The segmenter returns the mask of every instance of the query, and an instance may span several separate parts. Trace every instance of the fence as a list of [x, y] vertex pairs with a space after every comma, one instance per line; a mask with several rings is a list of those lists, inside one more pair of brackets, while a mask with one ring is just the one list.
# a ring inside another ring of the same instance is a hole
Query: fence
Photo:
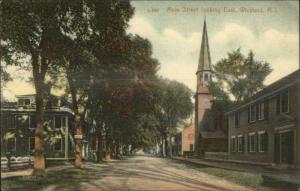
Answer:
[[9, 158], [5, 157], [1, 157], [1, 171], [7, 171], [12, 170], [25, 168], [29, 168], [33, 166], [34, 162], [34, 157], [11, 157]]

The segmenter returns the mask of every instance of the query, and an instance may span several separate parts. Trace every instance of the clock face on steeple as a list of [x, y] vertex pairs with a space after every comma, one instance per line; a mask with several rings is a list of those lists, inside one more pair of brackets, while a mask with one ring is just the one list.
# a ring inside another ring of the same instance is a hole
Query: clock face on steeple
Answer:
[[211, 107], [210, 100], [206, 99], [204, 99], [204, 108], [206, 109], [210, 109]]

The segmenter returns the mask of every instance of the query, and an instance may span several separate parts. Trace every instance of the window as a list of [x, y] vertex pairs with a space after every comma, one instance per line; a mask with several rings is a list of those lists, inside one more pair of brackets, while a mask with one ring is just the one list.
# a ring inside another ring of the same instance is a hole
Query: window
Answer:
[[8, 138], [7, 141], [7, 151], [16, 151], [16, 137], [10, 137], [12, 138]]
[[289, 112], [289, 93], [290, 92], [286, 91], [282, 93], [281, 94], [281, 111], [282, 113], [286, 113]]
[[277, 106], [276, 108], [277, 114], [282, 113], [288, 113], [289, 111], [289, 91], [284, 91], [277, 95]]
[[243, 135], [239, 135], [237, 140], [238, 142], [237, 147], [238, 145], [238, 150], [237, 148], [238, 152], [243, 152], [244, 151], [243, 147], [244, 149], [244, 140]]
[[60, 137], [56, 138], [54, 146], [54, 149], [57, 151], [62, 151], [62, 139], [63, 138]]
[[193, 151], [193, 144], [190, 144], [190, 151]]
[[35, 129], [36, 122], [36, 118], [35, 115], [31, 115], [30, 118], [30, 124], [29, 128], [34, 129]]
[[188, 134], [188, 140], [194, 140], [194, 135], [195, 134], [192, 133]]
[[268, 145], [268, 137], [266, 132], [264, 131], [260, 131], [262, 132], [258, 132], [258, 150], [259, 152], [263, 152], [267, 151]]
[[18, 105], [23, 106], [31, 105], [30, 104], [30, 99], [22, 99], [24, 98], [18, 100]]
[[62, 117], [60, 116], [55, 116], [55, 128], [58, 129], [62, 127]]
[[250, 120], [249, 119], [250, 123], [255, 122], [256, 118], [256, 105], [251, 105], [250, 108], [249, 112], [250, 116], [249, 114]]
[[29, 137], [29, 150], [30, 152], [34, 150], [35, 148], [35, 137]]
[[205, 74], [204, 81], [208, 81], [208, 74]]
[[235, 136], [231, 136], [231, 152], [236, 152], [236, 137]]
[[235, 128], [238, 128], [239, 126], [240, 117], [239, 112], [235, 112], [234, 117], [235, 122], [234, 125], [235, 123]]
[[8, 126], [7, 124], [8, 128], [9, 129], [15, 129], [16, 128], [15, 123], [15, 116], [8, 116], [7, 120]]
[[16, 128], [28, 128], [29, 126], [29, 116], [27, 115], [18, 115], [14, 116], [16, 117], [16, 124], [15, 122]]
[[256, 149], [254, 148], [256, 148], [255, 133], [249, 133], [248, 138], [248, 151], [251, 152], [255, 152]]
[[53, 128], [53, 117], [49, 116], [45, 116], [44, 121], [44, 125], [48, 127]]
[[210, 109], [211, 108], [210, 104], [210, 100], [206, 99], [204, 101], [204, 108], [206, 109]]
[[265, 111], [265, 107], [264, 103], [260, 103], [259, 105], [258, 103], [258, 120], [263, 120], [265, 116], [264, 117]]

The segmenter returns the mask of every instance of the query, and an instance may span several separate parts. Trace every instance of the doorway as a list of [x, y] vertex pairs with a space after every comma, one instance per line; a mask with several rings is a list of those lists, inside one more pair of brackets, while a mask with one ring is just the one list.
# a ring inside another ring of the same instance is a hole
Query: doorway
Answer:
[[282, 133], [277, 133], [275, 134], [274, 155], [274, 159], [275, 163], [282, 164], [293, 164], [294, 160], [294, 135], [293, 131], [290, 131]]

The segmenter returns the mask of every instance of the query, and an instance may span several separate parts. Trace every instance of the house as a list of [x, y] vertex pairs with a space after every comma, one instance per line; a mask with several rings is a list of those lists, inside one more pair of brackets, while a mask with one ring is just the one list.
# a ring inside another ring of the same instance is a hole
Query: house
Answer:
[[[26, 156], [33, 155], [34, 151], [35, 137], [35, 107], [36, 109], [35, 100], [35, 94], [29, 95], [21, 95], [17, 96], [17, 103], [1, 103], [1, 156], [11, 155], [12, 156]], [[74, 128], [72, 123], [73, 113], [68, 102], [63, 98], [51, 95], [47, 95], [46, 99], [44, 100], [45, 104], [44, 121], [44, 152], [46, 159], [69, 159], [74, 158], [74, 141], [73, 137], [74, 133]]]
[[195, 126], [196, 125], [192, 124], [183, 129], [182, 131], [178, 133], [174, 136], [173, 153], [175, 155], [190, 155], [194, 152], [195, 138]]
[[229, 128], [228, 132], [229, 144], [228, 143], [229, 158], [234, 160], [249, 161], [258, 163], [279, 164], [300, 165], [300, 70], [298, 70], [268, 86], [245, 102], [236, 106], [227, 113], [228, 117], [228, 124]]

